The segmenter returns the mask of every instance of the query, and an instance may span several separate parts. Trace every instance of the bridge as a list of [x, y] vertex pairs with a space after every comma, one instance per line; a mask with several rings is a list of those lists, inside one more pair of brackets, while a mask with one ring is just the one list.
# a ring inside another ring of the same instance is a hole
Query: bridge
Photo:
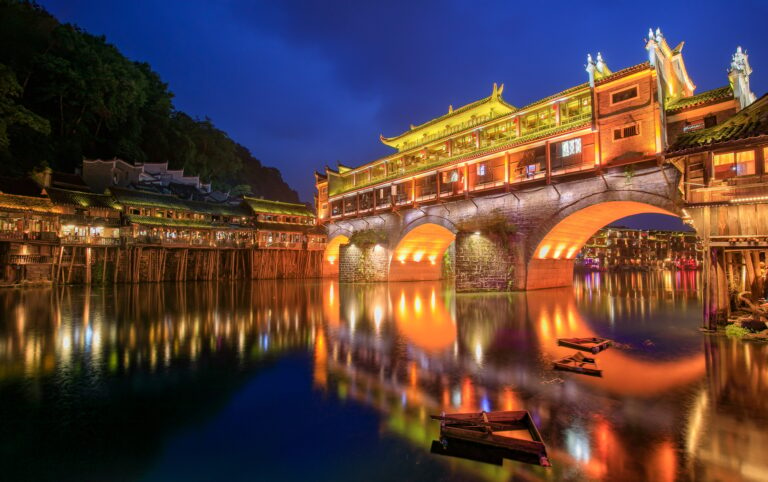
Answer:
[[[572, 176], [556, 184], [538, 184], [508, 192], [496, 192], [481, 196], [350, 219], [329, 225], [330, 246], [324, 260], [326, 273], [337, 267], [341, 281], [352, 282], [433, 280], [454, 274], [458, 291], [494, 290], [499, 291], [547, 288], [570, 285], [573, 275], [574, 258], [588, 238], [598, 229], [625, 216], [642, 213], [681, 214], [678, 190], [679, 172], [674, 167], [651, 161], [634, 165], [634, 175], [628, 179], [625, 167], [603, 170], [598, 174]], [[364, 239], [369, 232], [380, 233], [376, 239]], [[358, 233], [365, 233], [356, 243]]]
[[[726, 86], [697, 94], [683, 62], [682, 44], [671, 48], [659, 30], [649, 31], [645, 46], [649, 60], [613, 73], [600, 54], [587, 59], [587, 81], [520, 108], [506, 102], [502, 96], [505, 87], [494, 84], [491, 95], [431, 120], [394, 137], [380, 137], [396, 153], [355, 168], [339, 165], [316, 174], [318, 220], [327, 228], [329, 241], [323, 259], [323, 274], [347, 282], [431, 280], [455, 276], [457, 291], [499, 291], [540, 289], [571, 285], [575, 256], [594, 231], [624, 217], [648, 212], [683, 217], [698, 233], [710, 255], [704, 257], [707, 271], [728, 242], [755, 247], [768, 247], [768, 227], [759, 221], [767, 215], [768, 101], [756, 98], [749, 86], [750, 69], [746, 53], [738, 48], [732, 58]], [[761, 277], [762, 253], [740, 254], [752, 266], [747, 287]], [[722, 284], [716, 268], [708, 277]], [[741, 269], [738, 261], [725, 271]]]

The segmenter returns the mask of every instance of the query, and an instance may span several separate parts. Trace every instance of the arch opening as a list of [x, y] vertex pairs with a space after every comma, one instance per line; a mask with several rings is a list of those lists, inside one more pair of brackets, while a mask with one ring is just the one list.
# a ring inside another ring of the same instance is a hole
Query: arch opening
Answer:
[[323, 254], [322, 269], [322, 277], [334, 277], [338, 275], [339, 271], [339, 253], [341, 244], [349, 244], [349, 238], [344, 235], [338, 235], [330, 240], [327, 244]]
[[455, 240], [455, 235], [451, 230], [436, 224], [426, 223], [418, 226], [409, 231], [399, 242], [392, 252], [390, 263], [389, 281], [414, 281], [437, 280], [443, 278], [443, 257], [450, 246]]
[[528, 263], [526, 285], [527, 290], [571, 286], [573, 278], [574, 259], [592, 235], [602, 228], [622, 218], [639, 214], [662, 214], [674, 217], [680, 216], [663, 208], [642, 202], [630, 201], [608, 201], [586, 207], [567, 216], [550, 229], [536, 246]]

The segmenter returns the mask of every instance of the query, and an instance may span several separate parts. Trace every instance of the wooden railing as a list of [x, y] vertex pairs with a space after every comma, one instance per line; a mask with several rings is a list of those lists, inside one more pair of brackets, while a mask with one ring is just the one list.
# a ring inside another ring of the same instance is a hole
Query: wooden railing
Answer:
[[52, 263], [52, 257], [45, 255], [39, 255], [9, 254], [4, 257], [3, 261], [6, 264], [24, 265], [35, 264], [48, 264]]

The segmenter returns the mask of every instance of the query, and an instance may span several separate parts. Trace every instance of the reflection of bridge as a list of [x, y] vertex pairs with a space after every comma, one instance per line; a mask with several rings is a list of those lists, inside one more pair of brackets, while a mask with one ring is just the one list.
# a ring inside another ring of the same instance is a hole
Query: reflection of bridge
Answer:
[[[423, 447], [436, 437], [436, 426], [425, 415], [442, 411], [529, 409], [537, 417], [560, 470], [575, 470], [587, 478], [598, 478], [610, 474], [653, 474], [659, 480], [674, 480], [678, 458], [675, 439], [669, 435], [683, 415], [674, 404], [658, 399], [674, 390], [694, 386], [705, 374], [704, 355], [699, 353], [661, 361], [635, 355], [636, 350], [608, 350], [599, 356], [606, 373], [603, 379], [565, 375], [565, 383], [545, 383], [559, 376], [548, 368], [548, 362], [565, 351], [555, 345], [558, 336], [596, 332], [580, 313], [571, 289], [513, 294], [452, 295], [436, 283], [405, 283], [346, 285], [328, 282], [323, 285], [323, 299], [327, 328], [315, 350], [317, 385], [374, 407], [388, 416], [387, 428]], [[621, 425], [642, 432], [648, 441], [640, 447], [617, 427]], [[510, 472], [530, 470], [515, 464], [506, 466], [495, 478], [506, 479]], [[647, 320], [655, 316], [652, 297], [643, 299]], [[615, 303], [634, 304], [635, 300], [619, 295]], [[627, 404], [615, 404], [610, 401], [617, 398], [633, 400]], [[461, 466], [473, 472], [479, 467], [468, 463]], [[602, 415], [584, 418], [584, 410]], [[643, 460], [645, 465], [639, 468], [630, 460]], [[443, 331], [429, 337], [427, 330]], [[651, 421], [647, 416], [649, 412], [656, 414]]]
[[[734, 220], [730, 232], [692, 203], [715, 199], [711, 193], [691, 192], [702, 187], [716, 191], [719, 203], [734, 184], [727, 181], [733, 176], [752, 176], [737, 185], [764, 189], [762, 151], [758, 149], [740, 154], [742, 161], [685, 156], [691, 149], [712, 149], [706, 136], [694, 130], [724, 126], [724, 132], [742, 132], [731, 127], [749, 125], [756, 111], [747, 111], [755, 96], [749, 90], [749, 68], [744, 55], [738, 51], [728, 76], [731, 86], [693, 96], [695, 86], [687, 74], [680, 50], [670, 48], [659, 31], [650, 34], [645, 47], [651, 61], [612, 73], [601, 58], [588, 64], [589, 81], [519, 109], [505, 102], [497, 85], [490, 96], [415, 127], [399, 136], [381, 139], [398, 152], [357, 168], [342, 166], [316, 174], [318, 218], [327, 225], [330, 240], [324, 258], [324, 273], [347, 282], [433, 280], [454, 273], [457, 291], [510, 291], [566, 286], [572, 283], [574, 257], [594, 231], [621, 218], [642, 213], [692, 217], [708, 248], [708, 236], [714, 233], [757, 235], [768, 230], [755, 224], [755, 232], [746, 233]], [[759, 203], [761, 199], [741, 195], [738, 187], [730, 201]], [[735, 210], [720, 217], [752, 217]], [[727, 142], [729, 136], [717, 134], [718, 142]], [[690, 214], [681, 208], [689, 202]]]

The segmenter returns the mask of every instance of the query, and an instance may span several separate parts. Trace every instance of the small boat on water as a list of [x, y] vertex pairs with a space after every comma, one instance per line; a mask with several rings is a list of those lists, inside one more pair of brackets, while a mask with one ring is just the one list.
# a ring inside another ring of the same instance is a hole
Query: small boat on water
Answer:
[[440, 440], [439, 447], [433, 443], [432, 449], [433, 453], [456, 456], [500, 464], [503, 458], [541, 465], [547, 467], [551, 465], [548, 459], [545, 445], [533, 420], [528, 411], [509, 411], [487, 412], [480, 412], [434, 415], [430, 417], [441, 422]]
[[594, 358], [584, 356], [581, 352], [577, 352], [571, 355], [564, 357], [553, 362], [554, 369], [570, 371], [587, 375], [596, 376], [602, 376], [602, 370], [597, 368], [597, 364]]
[[576, 349], [579, 350], [591, 352], [592, 354], [596, 354], [610, 347], [611, 345], [611, 341], [605, 338], [593, 337], [589, 337], [585, 338], [562, 338], [558, 339], [558, 345]]

